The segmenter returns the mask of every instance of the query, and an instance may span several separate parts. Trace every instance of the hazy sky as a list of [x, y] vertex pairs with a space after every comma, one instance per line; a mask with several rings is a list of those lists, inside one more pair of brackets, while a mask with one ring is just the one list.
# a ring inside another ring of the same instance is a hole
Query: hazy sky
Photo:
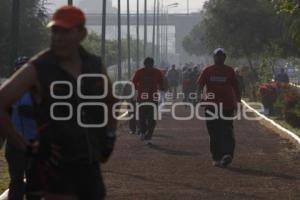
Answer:
[[[187, 2], [188, 0], [160, 0], [160, 2], [164, 2], [164, 4], [179, 3], [179, 6], [176, 8], [170, 8], [169, 11], [170, 13], [174, 12], [179, 13], [186, 13], [187, 11]], [[202, 7], [203, 3], [207, 0], [189, 0], [190, 3], [190, 12], [192, 12], [199, 11]], [[67, 0], [48, 0], [48, 2], [53, 3], [54, 7], [55, 8], [59, 6], [67, 3]], [[135, 12], [136, 10], [136, 0], [130, 0], [131, 8], [132, 8], [131, 12]], [[127, 0], [121, 0], [122, 10], [123, 13], [124, 11], [125, 13], [127, 4], [126, 5]], [[149, 5], [149, 10], [152, 10], [153, 8], [153, 4], [154, 0], [147, 0]], [[143, 12], [143, 10], [144, 0], [140, 0], [140, 11]], [[117, 7], [117, 0], [112, 0], [113, 2], [113, 6]], [[79, 1], [80, 0], [74, 0], [74, 4], [76, 5]], [[88, 1], [90, 0], [86, 0], [84, 1]], [[102, 0], [98, 0], [100, 1]]]

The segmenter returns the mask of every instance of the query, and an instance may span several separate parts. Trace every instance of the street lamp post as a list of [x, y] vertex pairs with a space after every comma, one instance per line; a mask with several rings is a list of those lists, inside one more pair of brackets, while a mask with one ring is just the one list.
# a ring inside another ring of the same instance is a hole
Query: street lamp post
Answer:
[[101, 41], [101, 54], [104, 66], [105, 64], [105, 54], [106, 48], [105, 50], [106, 44], [106, 0], [103, 0], [102, 5], [102, 33], [101, 38], [102, 36]]
[[190, 6], [189, 0], [187, 0], [187, 15], [189, 15], [189, 12], [190, 8], [189, 10]]
[[130, 34], [130, 0], [127, 0], [127, 42], [128, 58], [128, 79], [132, 78], [131, 77], [131, 54], [130, 50], [131, 52], [130, 39], [131, 41]]
[[[160, 37], [161, 35], [160, 39], [161, 37], [160, 42], [160, 54], [161, 62], [164, 58], [163, 53], [164, 52], [163, 49], [164, 51], [163, 47], [164, 49], [163, 42], [165, 33], [164, 32], [165, 28], [162, 24], [161, 30]], [[165, 6], [166, 5], [162, 4], [162, 19], [160, 19], [164, 21], [165, 17]]]
[[155, 55], [155, 36], [156, 20], [156, 0], [154, 0], [154, 4], [153, 17], [153, 28], [152, 43], [152, 56], [154, 59]]
[[117, 75], [119, 81], [120, 80], [122, 79], [122, 51], [121, 47], [122, 49], [121, 42], [121, 0], [118, 0], [118, 71]]
[[168, 15], [168, 5], [166, 8], [166, 23], [165, 38], [165, 51], [166, 61], [168, 65], [168, 25], [169, 27], [168, 22], [169, 24]]
[[168, 34], [169, 20], [168, 21], [169, 13], [169, 8], [174, 8], [178, 6], [180, 4], [178, 3], [173, 3], [168, 5], [167, 4], [166, 11], [166, 25], [167, 23], [166, 32], [166, 61], [168, 64], [168, 36], [169, 32]]
[[137, 19], [136, 24], [137, 22], [136, 29], [137, 38], [136, 41], [137, 48], [136, 57], [136, 69], [140, 68], [139, 67], [139, 63], [140, 59], [139, 56], [140, 58], [139, 45], [140, 38], [139, 35], [139, 0], [137, 0], [137, 11], [136, 15], [137, 17], [136, 21]]
[[156, 48], [156, 55], [157, 63], [160, 63], [160, 1], [158, 0], [157, 3], [157, 31], [156, 29], [157, 33], [156, 44], [157, 45]]
[[147, 53], [147, 0], [144, 0], [144, 58], [146, 57]]
[[[164, 39], [165, 33], [165, 29], [166, 25], [161, 25], [160, 32], [160, 56], [161, 62], [164, 58], [164, 44], [163, 42], [165, 38]], [[161, 20], [159, 21], [164, 21], [163, 23], [165, 24], [166, 23], [165, 20], [165, 6], [162, 2], [162, 6], [161, 11], [162, 9], [161, 16]]]

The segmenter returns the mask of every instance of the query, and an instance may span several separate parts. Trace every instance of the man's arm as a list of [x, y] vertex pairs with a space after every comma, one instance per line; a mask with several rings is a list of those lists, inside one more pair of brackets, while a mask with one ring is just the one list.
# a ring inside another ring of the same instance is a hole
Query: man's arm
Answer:
[[164, 91], [166, 90], [165, 86], [165, 82], [164, 79], [165, 79], [163, 74], [160, 70], [159, 72], [158, 81], [159, 90]]
[[199, 91], [202, 91], [204, 86], [206, 85], [207, 81], [207, 77], [206, 77], [207, 75], [206, 70], [203, 70], [203, 71], [199, 76], [196, 82], [196, 83], [198, 86]]
[[36, 72], [34, 66], [30, 65], [26, 65], [17, 72], [6, 82], [0, 87], [0, 130], [1, 130], [0, 134], [7, 138], [7, 140], [11, 143], [17, 148], [23, 151], [27, 150], [26, 149], [28, 144], [26, 140], [22, 138], [20, 134], [18, 134], [16, 130], [12, 124], [10, 120], [9, 113], [9, 109], [13, 103], [17, 101], [25, 92], [31, 89], [36, 81]]

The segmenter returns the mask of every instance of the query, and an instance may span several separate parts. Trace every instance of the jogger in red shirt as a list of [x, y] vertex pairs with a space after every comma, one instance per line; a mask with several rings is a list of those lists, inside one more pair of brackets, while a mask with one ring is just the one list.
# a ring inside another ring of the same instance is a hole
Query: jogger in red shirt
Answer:
[[[234, 112], [237, 107], [237, 103], [240, 102], [240, 96], [238, 82], [233, 68], [225, 65], [226, 55], [223, 49], [219, 48], [214, 51], [214, 60], [215, 64], [210, 66], [206, 67], [198, 79], [197, 83], [198, 83], [200, 90], [203, 90], [205, 86], [206, 88], [205, 96], [211, 98], [206, 98], [205, 101], [216, 104], [213, 106], [206, 106], [205, 113], [207, 117], [211, 117], [209, 111], [212, 113], [219, 113], [213, 120], [206, 119], [207, 128], [210, 136], [210, 148], [214, 166], [220, 166], [225, 167], [232, 162], [235, 147], [235, 143], [233, 127], [233, 120], [225, 119], [219, 115], [223, 113], [223, 116], [228, 117], [234, 116]], [[217, 111], [215, 110], [217, 107]]]
[[144, 61], [145, 67], [138, 70], [135, 74], [132, 81], [134, 84], [138, 94], [137, 101], [137, 107], [139, 115], [139, 126], [142, 140], [144, 140], [146, 144], [152, 144], [152, 137], [156, 124], [155, 115], [158, 109], [158, 104], [159, 98], [157, 98], [158, 94], [159, 94], [159, 90], [163, 90], [164, 84], [164, 79], [163, 75], [160, 70], [154, 67], [154, 60], [148, 57]]

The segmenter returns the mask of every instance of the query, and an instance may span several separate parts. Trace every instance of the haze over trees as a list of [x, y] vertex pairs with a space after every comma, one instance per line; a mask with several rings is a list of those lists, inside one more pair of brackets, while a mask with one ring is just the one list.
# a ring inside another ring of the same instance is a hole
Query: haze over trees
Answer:
[[[296, 21], [296, 13], [283, 13], [283, 6], [278, 10], [280, 2], [265, 0], [209, 0], [204, 6], [202, 13], [202, 20], [191, 32], [185, 39], [183, 43], [184, 48], [191, 54], [196, 55], [200, 55], [204, 53], [209, 53], [215, 48], [220, 46], [226, 48], [230, 55], [236, 58], [246, 58], [250, 67], [253, 68], [253, 61], [258, 60], [260, 56], [267, 51], [270, 52], [276, 49], [282, 49], [281, 56], [292, 56], [297, 54], [297, 49], [294, 41], [299, 40], [299, 36], [300, 26], [294, 24], [300, 23], [299, 16]], [[297, 26], [298, 30], [294, 30]]]

